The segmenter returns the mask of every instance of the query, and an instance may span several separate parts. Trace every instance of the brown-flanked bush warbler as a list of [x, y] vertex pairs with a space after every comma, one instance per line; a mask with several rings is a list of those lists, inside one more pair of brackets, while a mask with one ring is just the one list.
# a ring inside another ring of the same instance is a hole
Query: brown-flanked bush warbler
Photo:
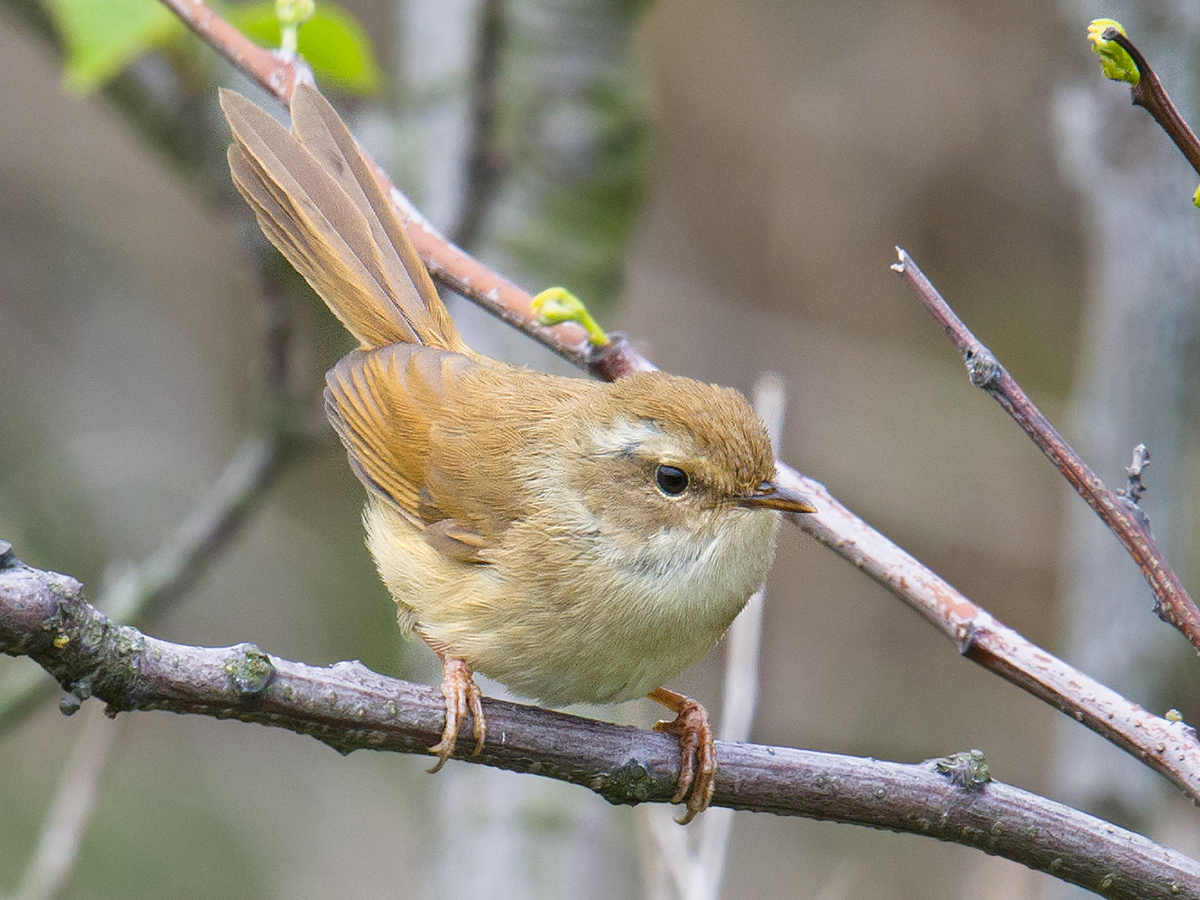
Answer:
[[234, 183], [256, 214], [262, 229], [361, 344], [326, 375], [325, 408], [368, 495], [364, 516], [369, 550], [398, 608], [400, 628], [423, 639], [443, 661], [446, 722], [441, 741], [430, 749], [443, 762], [454, 752], [460, 723], [471, 715], [477, 753], [486, 737], [486, 722], [473, 672], [485, 673], [520, 694], [554, 706], [623, 701], [648, 695], [677, 714], [657, 728], [678, 735], [683, 756], [675, 803], [687, 798], [686, 822], [709, 804], [716, 767], [713, 735], [701, 705], [660, 685], [706, 654], [763, 581], [773, 558], [779, 511], [813, 512], [809, 501], [776, 487], [772, 447], [759, 419], [738, 391], [657, 372], [639, 372], [612, 383], [547, 375], [482, 357], [464, 344], [391, 205], [342, 120], [315, 88], [300, 84], [291, 99], [291, 132], [245, 97], [223, 90], [221, 102], [234, 136], [228, 157]]

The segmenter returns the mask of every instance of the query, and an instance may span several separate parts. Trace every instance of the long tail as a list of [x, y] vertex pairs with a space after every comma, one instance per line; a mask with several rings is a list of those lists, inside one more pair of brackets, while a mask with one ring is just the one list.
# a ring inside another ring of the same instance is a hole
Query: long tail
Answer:
[[315, 87], [297, 85], [291, 103], [292, 128], [290, 132], [265, 111], [235, 92], [222, 90], [219, 97], [234, 138], [227, 154], [234, 184], [255, 212], [263, 232], [310, 284], [365, 349], [404, 341], [469, 354], [402, 226], [343, 121]]

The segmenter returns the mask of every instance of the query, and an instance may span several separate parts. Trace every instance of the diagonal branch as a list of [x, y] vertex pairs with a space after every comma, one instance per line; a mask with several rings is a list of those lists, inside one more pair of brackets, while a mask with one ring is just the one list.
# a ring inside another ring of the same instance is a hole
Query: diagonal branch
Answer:
[[[245, 440], [215, 484], [172, 537], [164, 542], [140, 565], [127, 569], [101, 594], [102, 604], [118, 620], [142, 624], [183, 594], [207, 571], [210, 565], [265, 496], [293, 456], [294, 444], [258, 434]], [[0, 686], [0, 737], [36, 711], [52, 693], [52, 685], [32, 672], [17, 671]]]
[[282, 55], [257, 45], [201, 0], [161, 0], [186, 26], [237, 69], [253, 79], [266, 91], [280, 97], [289, 97], [297, 82], [312, 82], [311, 72], [303, 62], [297, 59], [287, 59]]
[[1155, 595], [1155, 613], [1177, 629], [1200, 650], [1200, 612], [1152, 537], [1147, 520], [1133, 497], [1111, 491], [1059, 433], [991, 352], [965, 325], [907, 253], [898, 247], [899, 261], [892, 268], [910, 283], [920, 299], [954, 344], [966, 363], [971, 383], [991, 395], [1051, 461], [1063, 476], [1114, 533], [1140, 567]]
[[1200, 141], [1188, 125], [1167, 93], [1156, 73], [1140, 51], [1120, 28], [1108, 27], [1101, 35], [1103, 40], [1115, 42], [1128, 53], [1137, 67], [1139, 78], [1137, 85], [1131, 85], [1132, 104], [1143, 107], [1155, 120], [1176, 145], [1196, 172], [1200, 175]]
[[[777, 460], [778, 479], [817, 501], [818, 513], [788, 520], [891, 591], [956, 643], [960, 653], [1064, 712], [1165, 776], [1200, 803], [1200, 745], [1193, 730], [1156, 716], [1062, 662], [994, 619], [937, 575], [833, 498], [824, 485]], [[622, 336], [615, 334], [609, 346], [591, 347], [582, 328], [570, 323], [549, 327], [540, 325], [531, 311], [532, 296], [452, 244], [426, 221], [374, 162], [376, 176], [401, 217], [420, 256], [435, 279], [536, 340], [586, 372], [606, 381], [655, 367]], [[259, 48], [247, 50], [244, 36], [229, 37], [230, 27], [198, 0], [161, 0], [181, 15], [198, 35], [286, 104], [297, 77], [295, 65]]]
[[[436, 689], [383, 677], [352, 661], [320, 668], [271, 657], [249, 643], [227, 648], [200, 648], [161, 641], [107, 619], [83, 599], [80, 585], [71, 578], [27, 567], [0, 541], [0, 652], [32, 657], [73, 693], [105, 700], [109, 712], [158, 709], [251, 721], [309, 735], [344, 753], [361, 748], [423, 754], [440, 735], [445, 703]], [[914, 833], [972, 846], [1119, 900], [1200, 896], [1200, 863], [1130, 832], [1047, 799], [992, 780], [978, 750], [920, 764], [903, 764], [786, 748], [723, 742], [714, 805], [820, 819]], [[492, 740], [473, 758], [470, 741], [461, 741], [460, 758], [517, 772], [533, 773], [586, 787], [613, 803], [666, 802], [674, 791], [680, 754], [673, 737], [506, 702], [485, 700]]]
[[1194, 729], [1155, 715], [1060, 660], [1003, 624], [835, 499], [820, 482], [781, 467], [779, 478], [785, 487], [802, 492], [817, 505], [821, 513], [804, 517], [799, 526], [913, 608], [955, 644], [962, 655], [1063, 712], [1167, 778], [1194, 800], [1200, 800], [1200, 744]]

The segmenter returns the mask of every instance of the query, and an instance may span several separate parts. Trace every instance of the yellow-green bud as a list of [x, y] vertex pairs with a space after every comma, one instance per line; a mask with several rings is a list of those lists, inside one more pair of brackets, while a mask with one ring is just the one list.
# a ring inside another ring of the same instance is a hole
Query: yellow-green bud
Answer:
[[1125, 36], [1125, 29], [1113, 19], [1096, 19], [1091, 22], [1088, 28], [1088, 38], [1092, 45], [1092, 50], [1101, 58], [1102, 72], [1104, 76], [1112, 80], [1123, 81], [1136, 86], [1140, 80], [1140, 74], [1136, 65], [1126, 50], [1115, 42], [1103, 36], [1111, 28]]
[[588, 333], [589, 342], [594, 346], [602, 346], [609, 343], [608, 335], [596, 322], [584, 305], [574, 294], [561, 287], [552, 287], [541, 292], [533, 299], [531, 308], [541, 325], [548, 326], [570, 321], [581, 325]]

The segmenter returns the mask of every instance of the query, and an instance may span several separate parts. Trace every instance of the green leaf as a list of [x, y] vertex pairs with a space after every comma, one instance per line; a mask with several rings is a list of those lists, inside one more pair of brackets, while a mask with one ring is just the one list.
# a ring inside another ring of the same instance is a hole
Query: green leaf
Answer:
[[[319, 78], [347, 91], [364, 94], [375, 92], [379, 87], [382, 77], [368, 34], [359, 21], [336, 4], [318, 1], [315, 14], [299, 30], [298, 51]], [[263, 46], [279, 47], [281, 39], [281, 28], [273, 0], [231, 6], [228, 11], [228, 19], [247, 35]]]
[[173, 14], [156, 0], [47, 0], [47, 4], [62, 36], [65, 53], [64, 81], [68, 89], [78, 93], [86, 93], [101, 87], [118, 74], [132, 59], [145, 52], [169, 42], [182, 32], [183, 26]]

